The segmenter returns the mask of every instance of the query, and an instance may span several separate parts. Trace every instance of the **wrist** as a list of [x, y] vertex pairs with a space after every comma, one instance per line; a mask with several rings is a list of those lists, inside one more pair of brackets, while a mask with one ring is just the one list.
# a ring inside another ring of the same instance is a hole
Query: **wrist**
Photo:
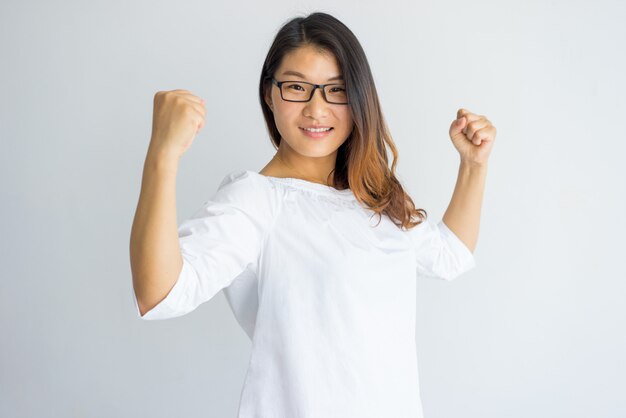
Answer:
[[172, 171], [176, 172], [178, 168], [179, 162], [179, 156], [172, 152], [164, 149], [160, 149], [149, 147], [146, 157], [145, 166], [147, 169], [161, 171]]
[[482, 173], [487, 171], [488, 165], [485, 161], [485, 163], [480, 163], [461, 160], [460, 167], [460, 169], [465, 171], [472, 172]]

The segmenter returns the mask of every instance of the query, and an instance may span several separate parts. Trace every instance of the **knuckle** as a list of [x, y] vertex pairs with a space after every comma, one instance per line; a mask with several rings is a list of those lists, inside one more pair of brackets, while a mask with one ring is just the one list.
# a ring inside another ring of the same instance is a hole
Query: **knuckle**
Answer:
[[186, 101], [183, 97], [176, 95], [175, 95], [171, 97], [172, 104], [173, 103], [175, 106], [188, 107], [184, 105], [186, 105]]

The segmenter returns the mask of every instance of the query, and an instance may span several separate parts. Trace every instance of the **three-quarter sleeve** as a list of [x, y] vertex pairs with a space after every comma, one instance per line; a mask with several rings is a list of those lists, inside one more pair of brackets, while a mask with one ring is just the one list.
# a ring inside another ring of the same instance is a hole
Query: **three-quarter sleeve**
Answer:
[[185, 315], [213, 297], [221, 290], [227, 287], [248, 268], [255, 269], [266, 236], [273, 223], [275, 204], [271, 185], [261, 176], [255, 176], [248, 172], [242, 170], [229, 173], [222, 181], [214, 195], [207, 201], [191, 216], [178, 227], [179, 243], [183, 260], [182, 270], [173, 287], [165, 298], [149, 311], [141, 316], [135, 297], [135, 307], [140, 318], [146, 320], [165, 319]]
[[426, 219], [422, 223], [407, 231], [413, 245], [417, 263], [417, 274], [425, 276], [447, 280], [452, 280], [467, 271], [475, 267], [476, 263], [472, 252], [448, 226], [441, 220], [436, 224]]

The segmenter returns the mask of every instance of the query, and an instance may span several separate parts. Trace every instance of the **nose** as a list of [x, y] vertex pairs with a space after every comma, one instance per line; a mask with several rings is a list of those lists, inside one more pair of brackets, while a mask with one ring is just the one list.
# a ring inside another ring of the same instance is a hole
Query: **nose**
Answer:
[[323, 115], [326, 113], [327, 103], [323, 96], [323, 92], [321, 88], [316, 88], [314, 91], [313, 96], [310, 101], [306, 103], [306, 107], [313, 116]]

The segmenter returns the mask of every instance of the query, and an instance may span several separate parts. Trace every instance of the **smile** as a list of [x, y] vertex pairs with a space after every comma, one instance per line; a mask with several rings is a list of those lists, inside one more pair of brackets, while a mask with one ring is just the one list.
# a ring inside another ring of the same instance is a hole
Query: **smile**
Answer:
[[300, 128], [302, 129], [311, 132], [325, 132], [330, 130], [334, 128], [331, 127], [327, 127], [329, 128]]
[[318, 129], [310, 128], [300, 128], [307, 137], [319, 139], [330, 135], [330, 134], [334, 128], [330, 127], [331, 128], [316, 128]]

